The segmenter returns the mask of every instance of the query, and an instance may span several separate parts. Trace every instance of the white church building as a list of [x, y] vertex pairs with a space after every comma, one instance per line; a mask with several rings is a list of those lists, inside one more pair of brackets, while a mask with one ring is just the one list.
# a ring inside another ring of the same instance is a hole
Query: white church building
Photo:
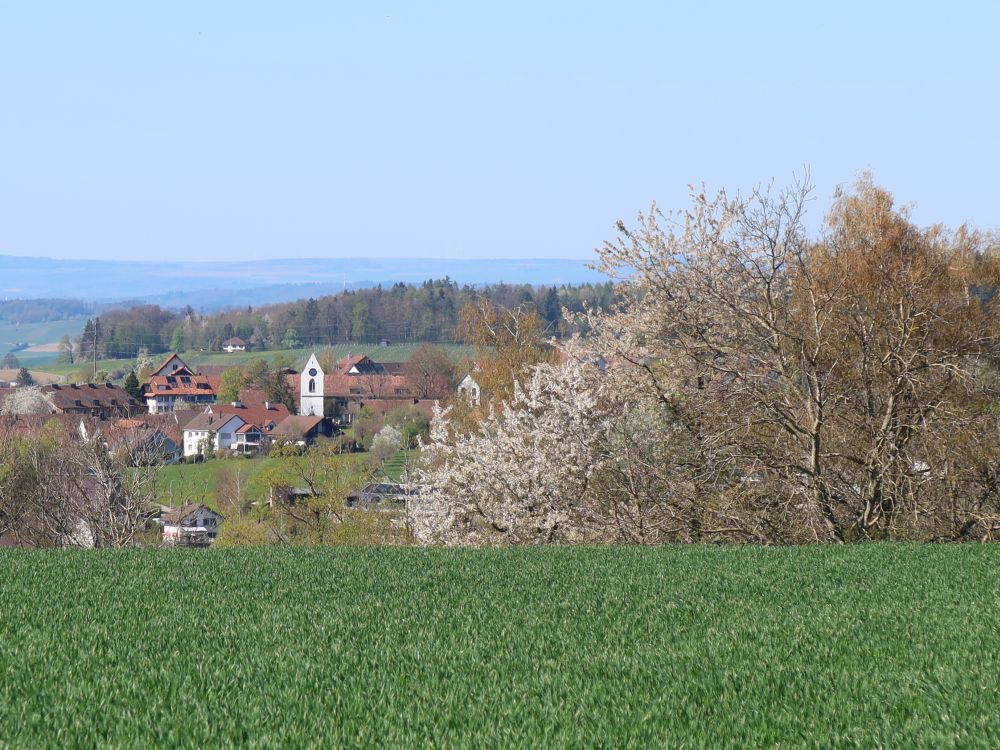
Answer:
[[324, 417], [324, 396], [325, 374], [315, 353], [312, 353], [300, 375], [300, 394], [299, 415]]

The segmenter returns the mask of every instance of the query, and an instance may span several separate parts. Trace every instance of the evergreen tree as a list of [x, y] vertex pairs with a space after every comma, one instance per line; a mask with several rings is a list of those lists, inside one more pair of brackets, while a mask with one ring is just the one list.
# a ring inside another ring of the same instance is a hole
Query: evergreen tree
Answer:
[[561, 317], [561, 307], [558, 292], [554, 286], [548, 289], [544, 296], [540, 311], [542, 318], [551, 323], [558, 322]]
[[124, 381], [124, 388], [132, 398], [139, 400], [141, 399], [141, 387], [138, 378], [134, 369], [129, 372]]
[[35, 384], [35, 380], [27, 368], [22, 366], [19, 370], [17, 377], [17, 382], [22, 386], [31, 386]]

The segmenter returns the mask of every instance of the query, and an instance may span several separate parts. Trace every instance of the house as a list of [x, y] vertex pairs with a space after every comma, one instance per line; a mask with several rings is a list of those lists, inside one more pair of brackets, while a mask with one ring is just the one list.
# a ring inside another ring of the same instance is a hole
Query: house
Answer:
[[142, 404], [131, 396], [123, 389], [110, 384], [83, 384], [65, 385], [53, 384], [40, 389], [52, 408], [52, 414], [69, 414], [94, 417], [104, 420], [132, 417], [142, 411]]
[[265, 401], [263, 404], [257, 405], [248, 404], [241, 401], [237, 401], [229, 404], [215, 404], [206, 408], [206, 412], [218, 415], [235, 415], [240, 417], [245, 423], [254, 424], [261, 428], [264, 432], [269, 434], [279, 423], [290, 415], [288, 408], [283, 404]]
[[415, 398], [418, 391], [403, 373], [402, 363], [378, 363], [363, 355], [348, 355], [337, 362], [332, 372], [328, 373], [323, 370], [314, 352], [300, 374], [288, 378], [289, 388], [298, 394], [299, 415], [331, 417], [338, 424], [350, 424], [362, 404], [374, 401], [389, 402], [396, 406], [412, 405], [419, 400]]
[[480, 387], [473, 377], [471, 373], [467, 373], [458, 384], [457, 389], [457, 393], [465, 399], [471, 406], [479, 406], [481, 402], [481, 392]]
[[177, 354], [173, 352], [152, 374], [148, 382], [142, 386], [142, 398], [146, 403], [150, 414], [168, 413], [181, 409], [188, 409], [201, 407], [215, 403], [218, 384], [218, 378], [197, 373], [182, 360]]
[[264, 431], [258, 426], [254, 424], [245, 424], [236, 430], [234, 443], [229, 447], [233, 450], [239, 453], [248, 454], [258, 452], [264, 443]]
[[239, 401], [231, 404], [215, 404], [208, 406], [203, 413], [197, 415], [186, 424], [183, 431], [183, 453], [185, 457], [223, 450], [230, 450], [242, 453], [254, 453], [262, 447], [279, 424], [290, 416], [288, 409], [282, 404], [273, 404], [266, 402], [260, 406], [248, 406]]
[[271, 431], [271, 437], [276, 440], [284, 440], [289, 442], [310, 445], [315, 442], [318, 437], [330, 437], [329, 423], [324, 417], [304, 416], [293, 416], [286, 417]]
[[202, 504], [189, 504], [179, 508], [173, 509], [163, 514], [160, 519], [162, 527], [162, 540], [164, 545], [175, 546], [208, 547], [217, 537], [219, 527], [224, 519], [220, 514]]
[[233, 337], [228, 339], [222, 343], [222, 350], [228, 353], [232, 353], [238, 351], [246, 351], [247, 345], [245, 341], [238, 337]]
[[271, 433], [272, 439], [298, 443], [308, 445], [314, 442], [319, 436], [328, 436], [327, 421], [321, 416], [306, 416], [288, 416], [277, 425]]
[[136, 461], [148, 464], [175, 464], [182, 456], [180, 436], [172, 437], [170, 433], [178, 436], [179, 431], [169, 430], [165, 431], [143, 419], [125, 419], [114, 422], [105, 432], [106, 443], [112, 452], [125, 451]]
[[207, 412], [197, 416], [186, 425], [183, 431], [183, 455], [187, 457], [212, 452], [231, 449], [238, 440], [236, 436], [237, 431], [248, 423], [235, 414], [215, 414]]
[[395, 510], [404, 508], [408, 498], [419, 496], [419, 490], [402, 484], [387, 482], [370, 483], [363, 488], [347, 496], [345, 503], [346, 507], [366, 510], [370, 509]]

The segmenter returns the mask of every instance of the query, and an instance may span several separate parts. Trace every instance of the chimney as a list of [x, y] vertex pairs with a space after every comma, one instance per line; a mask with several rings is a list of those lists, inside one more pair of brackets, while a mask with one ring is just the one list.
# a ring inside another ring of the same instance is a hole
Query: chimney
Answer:
[[264, 402], [265, 410], [270, 410], [271, 406], [271, 405], [269, 401], [266, 401]]
[[231, 403], [232, 407], [237, 408], [242, 408], [242, 404], [240, 400], [236, 400]]

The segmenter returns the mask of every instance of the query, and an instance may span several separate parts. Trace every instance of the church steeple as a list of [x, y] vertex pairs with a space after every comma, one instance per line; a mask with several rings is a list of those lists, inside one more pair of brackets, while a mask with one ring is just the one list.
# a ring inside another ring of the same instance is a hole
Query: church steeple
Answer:
[[315, 353], [312, 353], [300, 375], [300, 400], [299, 411], [300, 415], [313, 416], [324, 416], [324, 383], [325, 375]]

